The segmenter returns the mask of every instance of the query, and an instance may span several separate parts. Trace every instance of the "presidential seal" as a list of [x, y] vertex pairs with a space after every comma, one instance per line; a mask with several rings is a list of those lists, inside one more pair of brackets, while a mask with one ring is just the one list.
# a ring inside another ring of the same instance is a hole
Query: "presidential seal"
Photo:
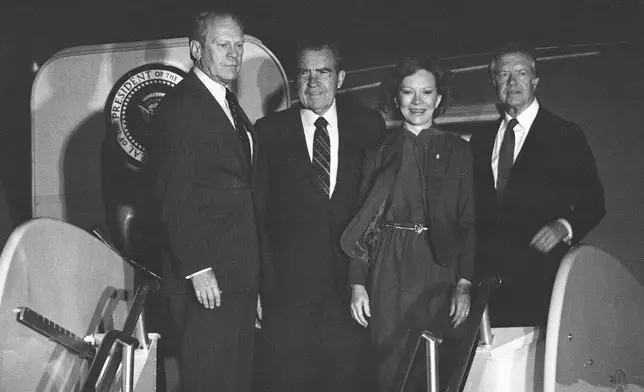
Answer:
[[155, 109], [165, 94], [185, 77], [186, 73], [180, 69], [172, 66], [161, 64], [149, 64], [134, 69], [122, 77], [113, 87], [106, 104], [106, 112], [111, 129], [115, 132], [116, 140], [122, 151], [126, 154], [128, 166], [138, 169], [142, 168], [147, 160], [147, 144], [150, 131], [150, 121]]

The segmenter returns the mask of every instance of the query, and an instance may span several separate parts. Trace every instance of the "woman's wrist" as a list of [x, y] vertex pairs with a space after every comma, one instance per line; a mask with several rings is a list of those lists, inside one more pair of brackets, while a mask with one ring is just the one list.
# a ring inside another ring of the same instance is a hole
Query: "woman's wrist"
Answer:
[[471, 282], [468, 280], [464, 278], [459, 279], [459, 280], [456, 285], [456, 289], [464, 292], [469, 293], [471, 285]]
[[351, 284], [350, 286], [353, 291], [366, 291], [366, 289], [364, 285], [360, 284]]

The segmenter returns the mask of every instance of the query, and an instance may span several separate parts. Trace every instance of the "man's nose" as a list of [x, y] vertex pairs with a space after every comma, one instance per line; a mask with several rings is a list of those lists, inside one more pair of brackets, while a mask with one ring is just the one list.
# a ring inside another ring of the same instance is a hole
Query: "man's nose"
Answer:
[[517, 83], [516, 76], [514, 74], [510, 73], [508, 77], [507, 84], [510, 85], [515, 85]]
[[308, 77], [307, 84], [310, 86], [314, 86], [316, 85], [318, 80], [316, 74], [314, 73], [310, 73]]
[[233, 46], [228, 51], [227, 56], [232, 59], [237, 59], [239, 58], [241, 54], [241, 50]]

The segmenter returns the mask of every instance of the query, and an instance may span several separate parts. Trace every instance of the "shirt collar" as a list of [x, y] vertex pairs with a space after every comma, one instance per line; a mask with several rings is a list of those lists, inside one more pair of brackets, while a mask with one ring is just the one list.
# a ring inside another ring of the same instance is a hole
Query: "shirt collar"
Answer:
[[[309, 109], [303, 108], [300, 111], [304, 124], [305, 128], [315, 128], [314, 122], [321, 116]], [[337, 110], [335, 98], [331, 107], [322, 115], [328, 123], [330, 127], [337, 129]]]
[[[529, 107], [525, 109], [522, 113], [517, 116], [516, 118], [520, 126], [525, 130], [529, 130], [537, 115], [539, 108], [539, 104], [536, 98], [535, 98]], [[509, 121], [513, 118], [505, 111], [504, 123], [507, 128]]]
[[206, 75], [203, 71], [196, 67], [193, 67], [194, 73], [199, 79], [206, 87], [217, 101], [221, 103], [221, 102], [225, 102], [226, 92], [226, 87], [216, 82]]

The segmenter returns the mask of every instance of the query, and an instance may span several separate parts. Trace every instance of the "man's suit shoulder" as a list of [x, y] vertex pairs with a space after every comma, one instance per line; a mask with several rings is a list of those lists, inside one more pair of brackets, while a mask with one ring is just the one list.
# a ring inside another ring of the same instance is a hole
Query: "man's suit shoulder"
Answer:
[[166, 110], [187, 108], [194, 107], [196, 102], [198, 102], [198, 97], [195, 90], [195, 85], [194, 81], [190, 79], [190, 75], [189, 75], [168, 92], [163, 98], [159, 106], [159, 110]]
[[281, 111], [269, 114], [257, 120], [255, 124], [256, 129], [260, 131], [263, 129], [278, 126], [282, 126], [290, 121], [292, 121], [295, 116], [299, 117], [299, 106], [292, 106], [292, 107]]
[[338, 110], [343, 110], [347, 112], [356, 117], [361, 118], [368, 119], [374, 121], [384, 121], [379, 111], [369, 108], [351, 103], [344, 103], [338, 105]]
[[547, 129], [557, 133], [562, 137], [571, 136], [580, 136], [583, 132], [580, 126], [573, 122], [564, 119], [554, 114], [541, 106], [535, 122], [539, 128]]

